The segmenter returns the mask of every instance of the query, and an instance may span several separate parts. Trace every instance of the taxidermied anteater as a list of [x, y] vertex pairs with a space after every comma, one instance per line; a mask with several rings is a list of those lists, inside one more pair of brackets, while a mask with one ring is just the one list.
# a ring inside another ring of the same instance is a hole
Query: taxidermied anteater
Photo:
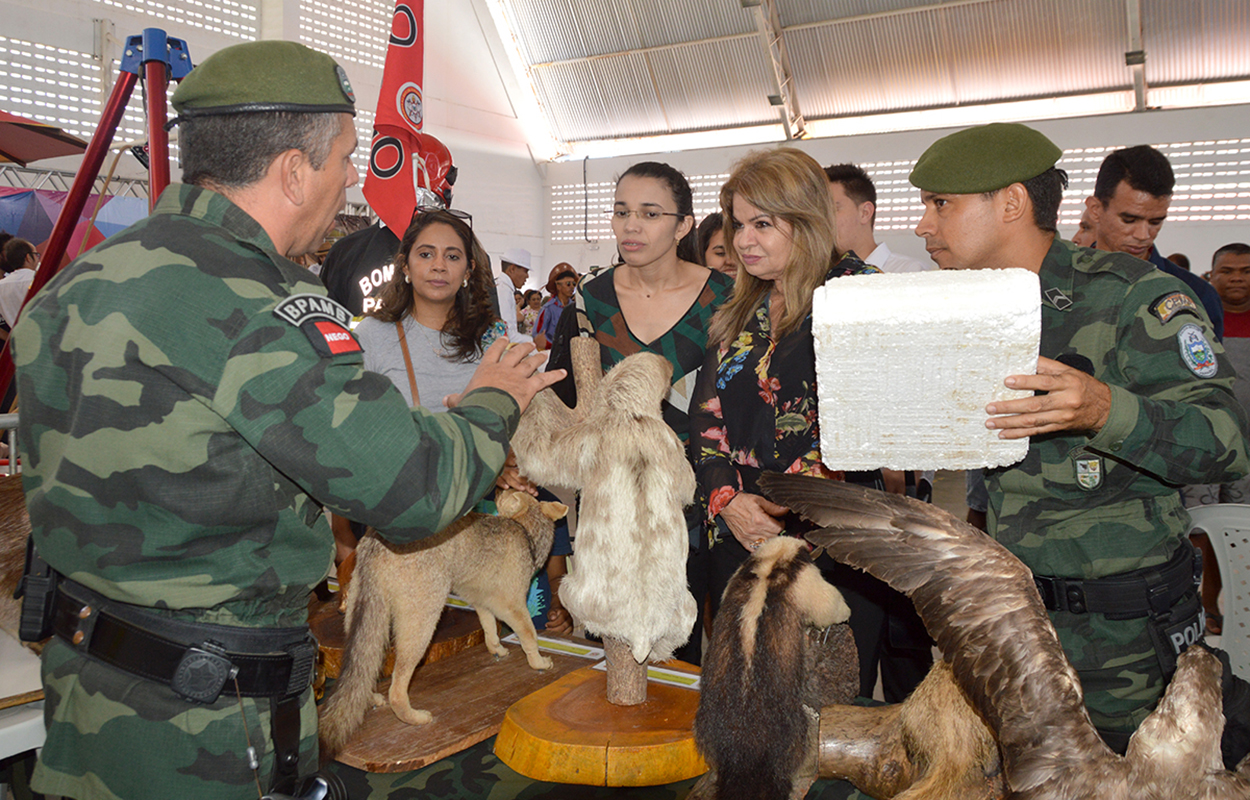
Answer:
[[[838, 591], [821, 577], [802, 539], [780, 536], [766, 542], [735, 572], [726, 589], [703, 666], [702, 690], [695, 722], [695, 743], [713, 771], [708, 777], [714, 784], [714, 797], [789, 798], [797, 773], [806, 766], [814, 779], [814, 763], [806, 764], [815, 754], [815, 717], [824, 701], [813, 692], [814, 644], [807, 635], [809, 628], [825, 628], [848, 619], [850, 612]], [[853, 643], [848, 631], [843, 631], [850, 646], [847, 684], [852, 696], [858, 680]], [[704, 784], [699, 796], [708, 796]]]

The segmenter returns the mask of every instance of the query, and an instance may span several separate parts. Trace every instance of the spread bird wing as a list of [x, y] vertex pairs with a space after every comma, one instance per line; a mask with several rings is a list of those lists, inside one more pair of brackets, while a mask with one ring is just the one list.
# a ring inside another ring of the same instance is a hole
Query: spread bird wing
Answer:
[[887, 494], [835, 481], [796, 475], [764, 474], [758, 483], [766, 496], [824, 527], [805, 536], [836, 559], [871, 573], [910, 597], [931, 635], [952, 665], [958, 682], [998, 737], [1012, 791], [1026, 793], [1043, 786], [1065, 784], [1074, 767], [1094, 761], [1111, 762], [1117, 758], [1101, 741], [1088, 718], [1078, 677], [1065, 656], [1027, 568], [991, 537], [934, 506], [898, 495]]

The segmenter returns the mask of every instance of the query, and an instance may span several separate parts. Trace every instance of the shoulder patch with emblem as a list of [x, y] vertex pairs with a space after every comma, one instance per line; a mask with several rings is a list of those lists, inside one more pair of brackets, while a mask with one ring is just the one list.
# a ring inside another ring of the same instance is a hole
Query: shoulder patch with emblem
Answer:
[[1187, 295], [1181, 292], [1173, 292], [1162, 296], [1151, 303], [1149, 307], [1150, 313], [1156, 317], [1160, 322], [1165, 324], [1179, 313], [1187, 313], [1197, 316], [1201, 316], [1196, 302]]
[[1181, 356], [1186, 366], [1197, 376], [1203, 378], [1211, 378], [1218, 372], [1218, 363], [1213, 349], [1199, 325], [1188, 323], [1182, 327], [1177, 336]]
[[285, 299], [274, 308], [273, 314], [288, 324], [298, 328], [303, 332], [320, 356], [329, 357], [346, 353], [363, 352], [363, 348], [349, 330], [351, 315], [347, 309], [328, 297], [314, 294], [296, 294]]

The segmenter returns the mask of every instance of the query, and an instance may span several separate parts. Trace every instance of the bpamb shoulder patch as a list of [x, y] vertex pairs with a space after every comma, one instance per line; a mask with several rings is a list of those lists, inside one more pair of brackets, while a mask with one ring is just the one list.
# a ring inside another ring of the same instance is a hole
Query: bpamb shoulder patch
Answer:
[[1181, 356], [1186, 366], [1197, 376], [1203, 378], [1209, 378], [1214, 377], [1218, 370], [1218, 363], [1213, 349], [1199, 325], [1185, 324], [1177, 335], [1178, 342]]
[[1189, 313], [1195, 316], [1201, 316], [1196, 302], [1187, 295], [1181, 292], [1173, 292], [1162, 296], [1154, 301], [1149, 307], [1150, 313], [1160, 320], [1160, 322], [1165, 324], [1179, 313]]
[[285, 299], [274, 308], [273, 314], [288, 324], [298, 328], [303, 332], [320, 356], [329, 357], [342, 354], [363, 352], [363, 349], [349, 329], [351, 314], [347, 309], [328, 297], [314, 294], [296, 294]]
[[327, 319], [344, 327], [350, 325], [351, 315], [348, 310], [327, 296], [308, 293], [290, 295], [275, 307], [273, 313], [290, 324], [298, 327], [315, 318]]

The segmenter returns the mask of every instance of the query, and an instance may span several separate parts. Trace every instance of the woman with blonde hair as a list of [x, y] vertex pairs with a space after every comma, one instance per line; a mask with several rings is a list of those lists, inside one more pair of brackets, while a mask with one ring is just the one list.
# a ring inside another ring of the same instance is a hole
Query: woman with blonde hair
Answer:
[[[811, 526], [758, 493], [757, 482], [762, 471], [799, 473], [883, 489], [880, 470], [847, 474], [830, 470], [821, 461], [811, 312], [814, 289], [835, 277], [880, 272], [852, 254], [837, 258], [833, 208], [824, 171], [814, 159], [795, 148], [753, 152], [738, 163], [720, 193], [726, 240], [731, 241], [739, 268], [731, 300], [720, 309], [710, 324], [709, 349], [692, 402], [692, 444], [700, 495], [710, 522], [713, 611], [732, 573], [762, 541], [780, 535], [802, 536]], [[861, 694], [872, 697], [879, 662], [888, 701], [899, 702], [923, 678], [932, 662], [927, 636], [906, 599], [881, 582], [825, 558], [816, 561], [828, 579], [840, 588], [852, 610], [851, 625], [860, 655]], [[909, 636], [900, 638], [895, 652], [886, 638], [887, 618], [908, 613], [910, 618], [900, 620]]]
[[824, 467], [820, 457], [814, 361], [810, 314], [813, 291], [831, 277], [876, 271], [852, 255], [837, 258], [832, 208], [823, 171], [815, 160], [795, 148], [752, 152], [736, 165], [720, 194], [726, 240], [731, 242], [739, 268], [732, 297], [711, 319], [708, 351], [693, 398], [692, 432], [700, 494], [713, 527], [714, 598], [741, 561], [765, 539], [787, 532], [786, 509], [768, 501], [755, 489], [759, 473], [767, 470], [842, 478]]

